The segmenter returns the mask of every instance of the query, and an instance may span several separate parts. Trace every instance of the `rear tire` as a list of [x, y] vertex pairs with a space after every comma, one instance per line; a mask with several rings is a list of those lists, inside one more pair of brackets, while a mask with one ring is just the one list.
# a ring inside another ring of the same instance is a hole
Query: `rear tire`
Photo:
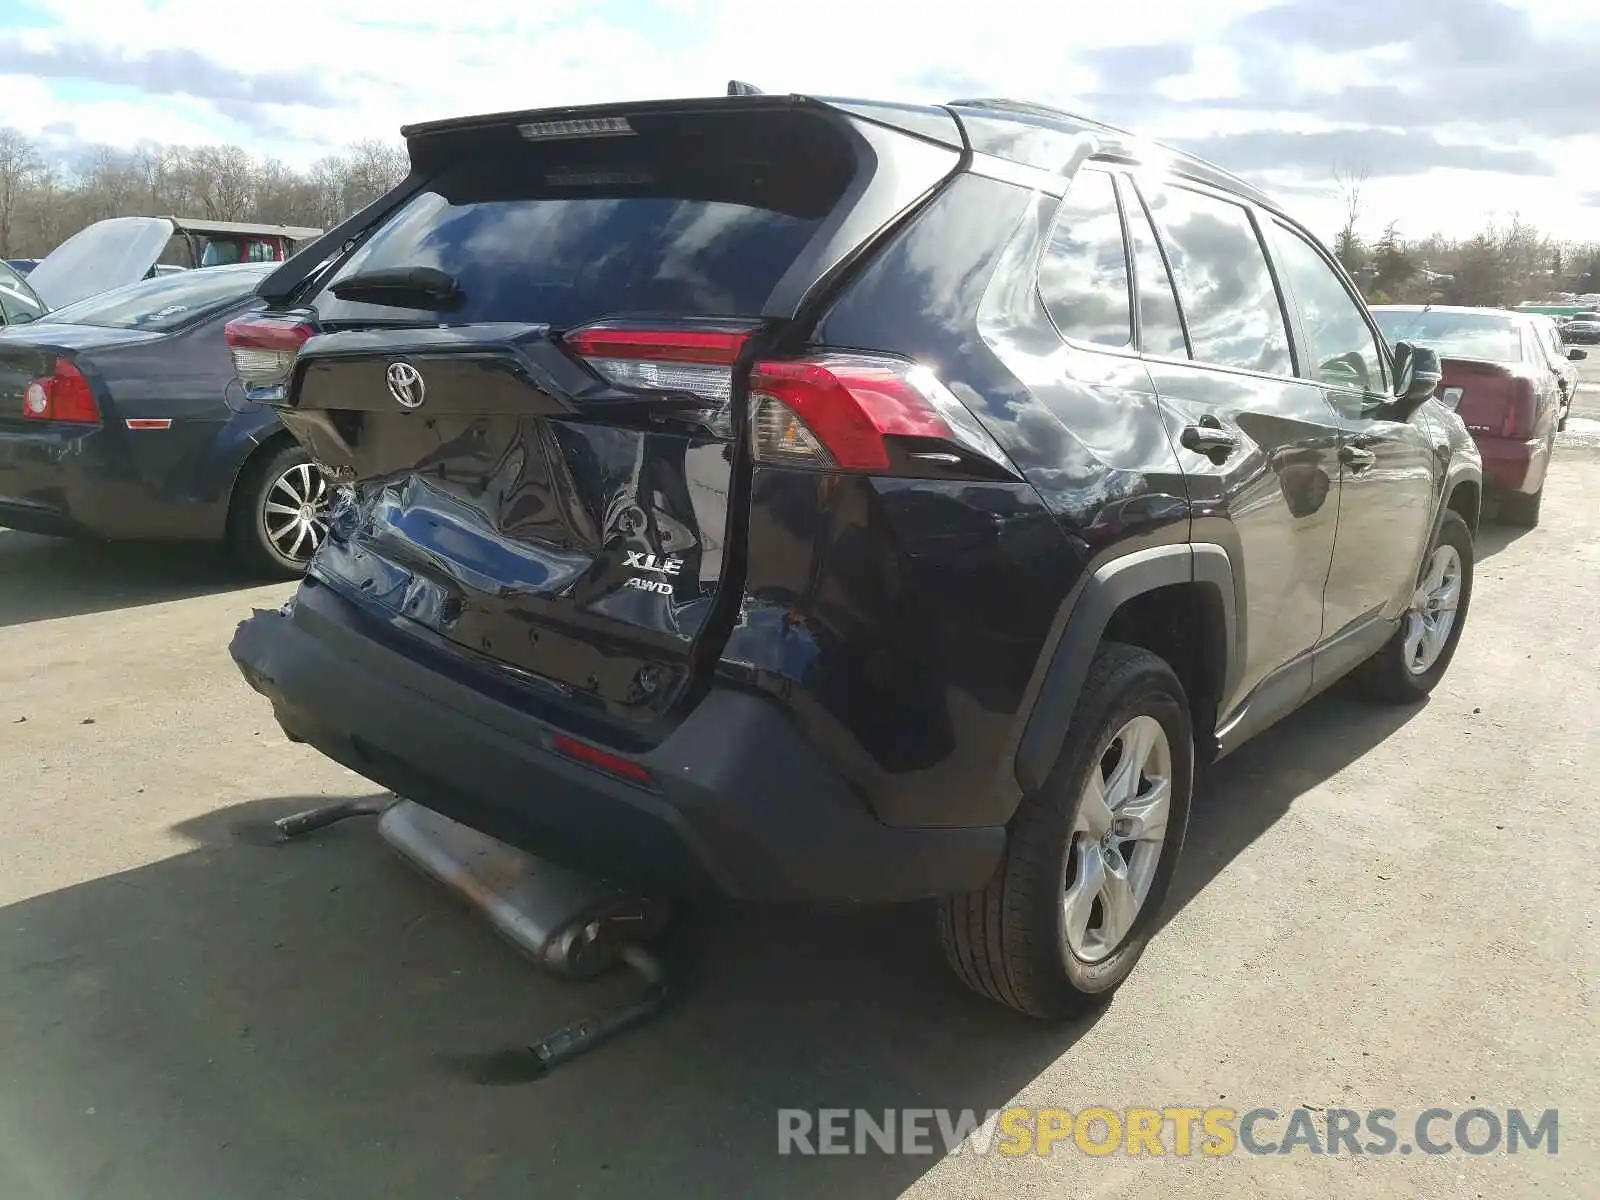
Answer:
[[[1025, 798], [1012, 820], [1004, 859], [984, 890], [943, 898], [938, 919], [946, 954], [957, 975], [976, 992], [1037, 1018], [1060, 1020], [1104, 1003], [1132, 971], [1157, 926], [1186, 829], [1193, 779], [1193, 742], [1188, 706], [1181, 684], [1165, 661], [1140, 648], [1109, 642], [1098, 650], [1082, 689], [1059, 760], [1042, 790]], [[1085, 804], [1092, 780], [1106, 804]], [[1150, 840], [1157, 819], [1165, 820], [1160, 844]], [[1138, 770], [1128, 770], [1123, 755], [1136, 754]], [[1114, 822], [1099, 836], [1102, 812]], [[1148, 836], [1119, 838], [1119, 833], [1141, 832]], [[1113, 913], [1110, 899], [1114, 895], [1122, 914]], [[1166, 811], [1158, 811], [1163, 786]]]
[[248, 463], [236, 486], [229, 514], [229, 542], [236, 556], [250, 573], [276, 578], [295, 578], [303, 573], [312, 552], [326, 539], [328, 506], [333, 490], [300, 444], [288, 442]]
[[1501, 523], [1524, 528], [1533, 528], [1539, 525], [1543, 490], [1542, 486], [1539, 491], [1533, 494], [1506, 492], [1499, 497], [1498, 517]]
[[[1412, 606], [1402, 618], [1398, 629], [1382, 649], [1361, 667], [1357, 677], [1370, 697], [1385, 703], [1414, 704], [1427, 696], [1443, 677], [1455, 652], [1467, 617], [1472, 591], [1474, 564], [1472, 535], [1462, 516], [1452, 511], [1445, 512], [1438, 535], [1420, 567]], [[1430, 660], [1423, 664], [1417, 659], [1421, 643], [1418, 626], [1425, 631], [1428, 624], [1424, 617], [1425, 596], [1446, 588], [1443, 579], [1438, 589], [1428, 589], [1430, 574], [1439, 564], [1443, 550], [1454, 551], [1458, 583], [1453, 596], [1444, 601], [1454, 607], [1434, 611], [1450, 611], [1453, 616]]]

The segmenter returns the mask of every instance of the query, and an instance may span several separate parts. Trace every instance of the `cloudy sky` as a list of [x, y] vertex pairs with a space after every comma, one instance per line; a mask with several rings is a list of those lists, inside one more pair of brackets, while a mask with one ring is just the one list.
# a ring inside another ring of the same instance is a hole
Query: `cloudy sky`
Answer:
[[86, 143], [232, 142], [300, 164], [362, 136], [393, 137], [401, 122], [479, 111], [658, 96], [718, 94], [731, 76], [769, 90], [913, 100], [1005, 95], [1056, 104], [1175, 141], [1265, 184], [1329, 235], [1339, 220], [1333, 169], [1366, 170], [1365, 221], [1373, 234], [1391, 217], [1411, 236], [1437, 229], [1459, 235], [1513, 212], [1567, 238], [1600, 238], [1600, 1], [1564, 0], [1153, 0], [1091, 8], [1087, 0], [818, 0], [767, 7], [745, 0], [349, 0], [247, 5], [224, 0], [0, 0], [0, 119], [67, 152]]

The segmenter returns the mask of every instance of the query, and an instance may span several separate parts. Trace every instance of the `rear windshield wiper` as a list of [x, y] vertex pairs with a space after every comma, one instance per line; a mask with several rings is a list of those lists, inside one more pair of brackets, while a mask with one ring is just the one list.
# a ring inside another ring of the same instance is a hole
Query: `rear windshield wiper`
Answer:
[[465, 295], [456, 279], [444, 271], [430, 267], [403, 267], [359, 272], [331, 284], [329, 289], [333, 295], [342, 300], [400, 307], [446, 309], [457, 307], [464, 299]]

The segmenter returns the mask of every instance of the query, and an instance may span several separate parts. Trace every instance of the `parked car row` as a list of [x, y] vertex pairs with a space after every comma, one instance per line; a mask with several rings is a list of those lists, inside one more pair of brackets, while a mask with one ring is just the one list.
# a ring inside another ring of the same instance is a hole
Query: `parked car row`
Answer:
[[274, 412], [245, 398], [222, 334], [225, 322], [256, 304], [252, 290], [272, 272], [274, 263], [186, 271], [114, 288], [0, 331], [0, 525], [45, 534], [120, 539], [228, 540], [254, 569], [291, 575], [301, 570], [324, 536], [328, 489], [306, 451], [288, 435]]
[[1586, 312], [1575, 314], [1561, 325], [1560, 332], [1562, 340], [1567, 343], [1591, 345], [1600, 343], [1600, 312]]
[[1564, 347], [1556, 322], [1547, 316], [1502, 310], [1441, 306], [1376, 306], [1372, 313], [1388, 338], [1428, 346], [1440, 356], [1442, 367], [1440, 402], [1457, 413], [1478, 445], [1487, 481], [1497, 496], [1501, 520], [1530, 528], [1539, 522], [1546, 477], [1558, 430], [1565, 428], [1579, 379], [1572, 364], [1588, 357], [1584, 349]]
[[[0, 325], [36, 319], [41, 313], [134, 281], [196, 268], [247, 262], [282, 262], [300, 245], [320, 234], [320, 229], [171, 217], [120, 217], [99, 221], [79, 231], [41, 260], [19, 259], [0, 264]], [[16, 314], [6, 311], [2, 302], [9, 293], [20, 306]]]
[[325, 535], [329, 489], [307, 452], [285, 431], [274, 412], [245, 398], [222, 333], [226, 321], [255, 304], [253, 289], [296, 248], [319, 230], [165, 217], [125, 217], [96, 222], [68, 239], [24, 275], [0, 263], [0, 515], [0, 525], [46, 534], [116, 538], [227, 540], [253, 568], [288, 576], [300, 572]]

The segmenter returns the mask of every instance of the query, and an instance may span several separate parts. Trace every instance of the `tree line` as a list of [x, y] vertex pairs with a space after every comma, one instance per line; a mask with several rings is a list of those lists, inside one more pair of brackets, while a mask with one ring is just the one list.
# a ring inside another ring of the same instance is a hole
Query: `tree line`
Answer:
[[[328, 228], [392, 187], [407, 171], [407, 155], [398, 143], [362, 141], [299, 169], [235, 146], [142, 146], [129, 150], [97, 146], [64, 163], [14, 128], [0, 127], [0, 257], [42, 257], [67, 237], [97, 220], [123, 215], [171, 215]], [[1600, 242], [1575, 243], [1550, 237], [1515, 216], [1490, 223], [1468, 239], [1450, 239], [1437, 234], [1407, 239], [1392, 221], [1374, 238], [1367, 234], [1362, 197], [1366, 171], [1335, 168], [1333, 176], [1343, 202], [1343, 219], [1331, 246], [1372, 303], [1438, 303], [1509, 306], [1559, 293], [1600, 293]]]
[[167, 215], [327, 228], [388, 190], [405, 175], [409, 163], [402, 145], [366, 140], [318, 160], [305, 169], [296, 169], [270, 157], [256, 156], [237, 146], [142, 146], [128, 151], [99, 145], [65, 162], [50, 157], [44, 146], [11, 127], [0, 127], [0, 258], [41, 257], [83, 227], [105, 218], [134, 215]]
[[1509, 307], [1562, 294], [1600, 293], [1600, 241], [1577, 242], [1550, 237], [1514, 214], [1504, 220], [1491, 219], [1469, 238], [1453, 239], [1437, 234], [1406, 240], [1391, 220], [1373, 240], [1363, 235], [1362, 171], [1335, 170], [1334, 178], [1343, 202], [1343, 220], [1331, 246], [1371, 303], [1434, 303]]

